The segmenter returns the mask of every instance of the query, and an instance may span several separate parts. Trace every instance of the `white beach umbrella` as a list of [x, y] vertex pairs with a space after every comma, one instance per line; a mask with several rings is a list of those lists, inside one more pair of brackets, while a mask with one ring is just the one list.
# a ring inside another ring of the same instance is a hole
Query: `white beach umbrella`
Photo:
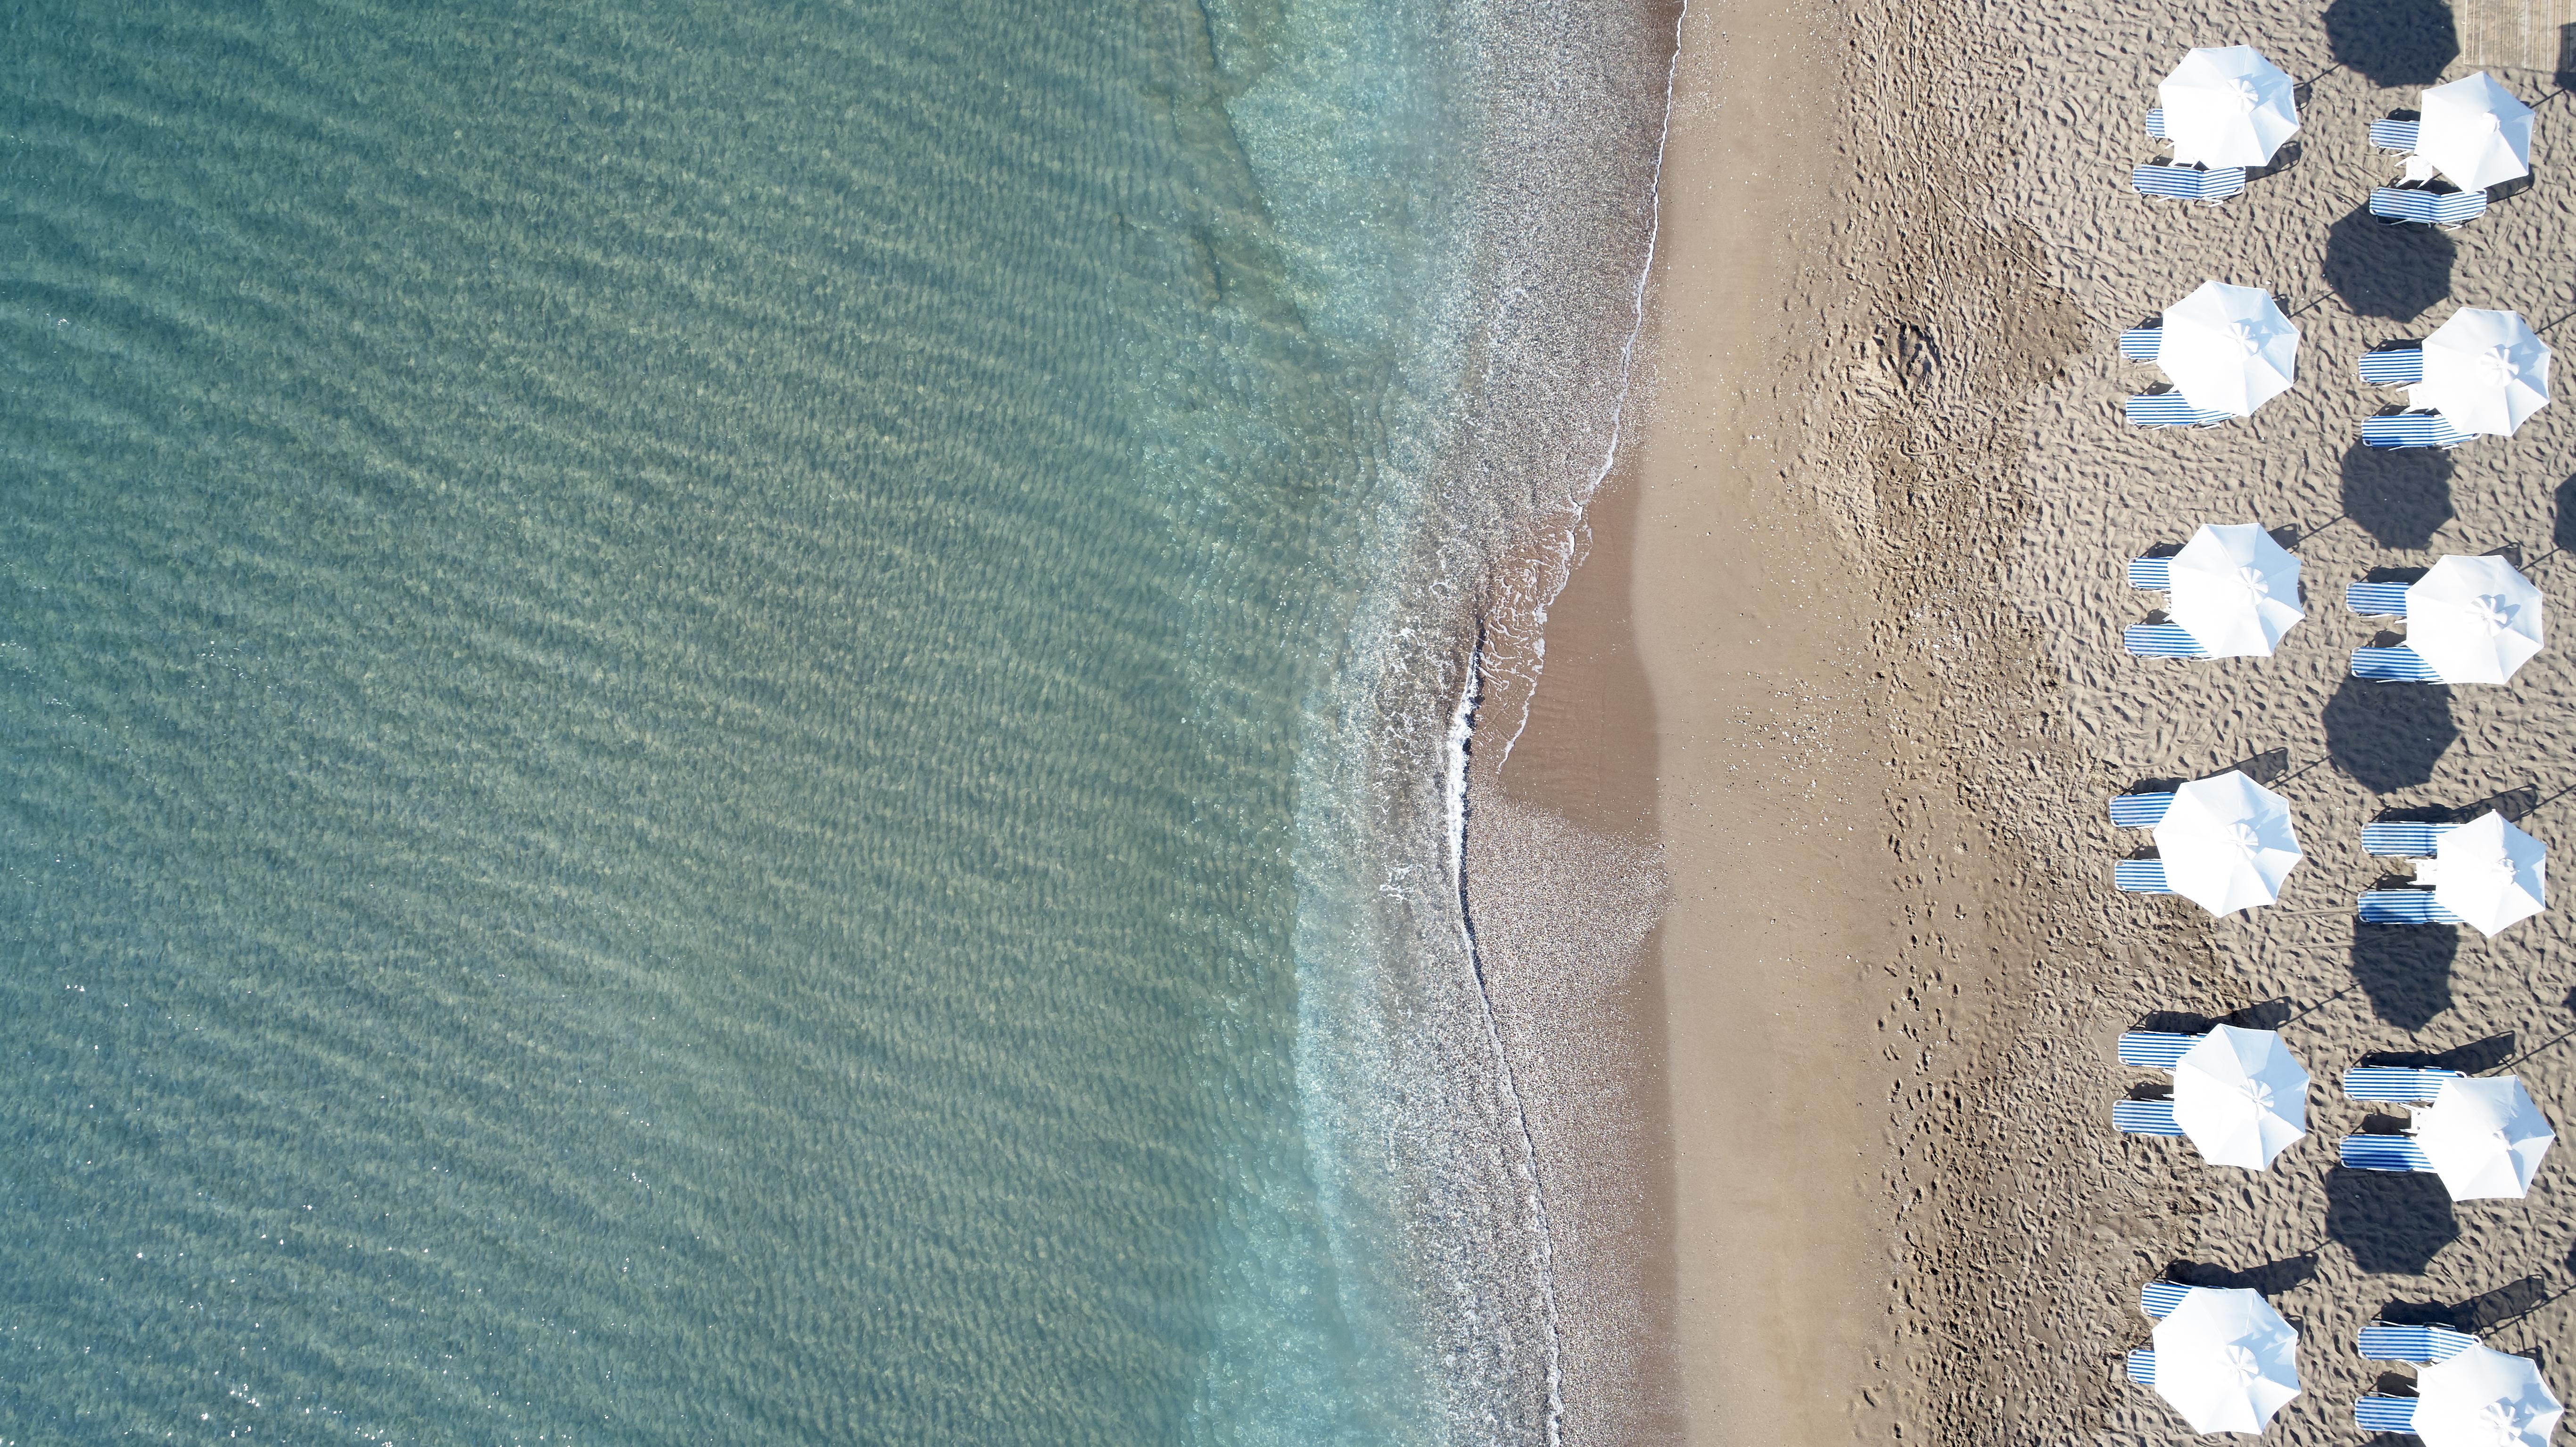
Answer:
[[2454, 1200], [2524, 1196], [2555, 1135], [2517, 1078], [2456, 1078], [2444, 1082], [2433, 1105], [2415, 1115], [2413, 1133]]
[[2256, 524], [2203, 526], [2169, 564], [2172, 620], [2213, 656], [2270, 655], [2288, 628], [2304, 616], [2298, 601], [2299, 562]]
[[2483, 71], [2457, 81], [2423, 90], [2416, 153], [2463, 190], [2479, 190], [2528, 175], [2534, 111]]
[[2436, 842], [2435, 896], [2438, 903], [2489, 936], [2546, 908], [2544, 845], [2494, 811], [2442, 834]]
[[2477, 1344], [2444, 1361], [2420, 1369], [2412, 1429], [2428, 1447], [2547, 1447], [2564, 1410], [2532, 1361]]
[[2551, 351], [2515, 312], [2465, 307], [2456, 312], [2422, 344], [2423, 380], [2407, 389], [2411, 407], [2436, 410], [2467, 432], [2509, 436], [2534, 412], [2548, 404]]
[[2427, 661], [2445, 684], [2505, 683], [2543, 644], [2543, 604], [2539, 589], [2501, 557], [2456, 555], [2440, 558], [2426, 576], [2406, 588], [2407, 646]]
[[2299, 333], [2268, 294], [2259, 289], [2222, 284], [2212, 280], [2163, 311], [2156, 360], [2192, 408], [2243, 415], [2293, 385]]
[[2219, 916], [2274, 902], [2283, 879], [2302, 856], [2286, 800], [2233, 769], [2226, 774], [2181, 785], [2153, 833], [2169, 887]]
[[2174, 1067], [2173, 1099], [2175, 1118], [2207, 1161], [2261, 1171], [2283, 1149], [2303, 1136], [2309, 1074], [2289, 1052], [2276, 1032], [2219, 1025], [2183, 1054]]
[[2296, 1365], [2297, 1334], [2255, 1290], [2196, 1288], [2153, 1329], [2154, 1387], [2198, 1433], [2233, 1432], [2260, 1433], [2275, 1413], [2299, 1393]]
[[2268, 164], [2279, 147], [2300, 128], [2291, 78], [2250, 47], [2194, 48], [2159, 84], [2158, 95], [2177, 163], [2216, 166], [2254, 167]]

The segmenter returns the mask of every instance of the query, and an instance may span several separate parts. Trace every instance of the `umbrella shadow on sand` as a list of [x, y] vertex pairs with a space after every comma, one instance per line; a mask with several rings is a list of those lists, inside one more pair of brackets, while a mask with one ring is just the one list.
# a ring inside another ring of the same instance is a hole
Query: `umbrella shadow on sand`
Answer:
[[2452, 7], [2443, 0], [2333, 0], [2322, 17], [2331, 57], [2380, 87], [2432, 85], [2440, 80], [2446, 67], [2461, 54]]
[[2446, 451], [2428, 448], [2373, 448], [2356, 440], [2344, 455], [2340, 468], [2343, 513], [2385, 547], [2413, 549], [2427, 547], [2436, 531], [2454, 516], [2450, 486], [2454, 465]]
[[2322, 712], [2328, 755], [2337, 769], [2370, 790], [2382, 793], [2422, 786], [2431, 780], [2436, 763], [2460, 735], [2451, 710], [2451, 689], [2442, 686], [2413, 683], [2385, 683], [2346, 677]]
[[2372, 1172], [2337, 1167], [2328, 1172], [2326, 1226], [2327, 1238], [2345, 1246], [2365, 1273], [2419, 1275], [2442, 1249], [2459, 1238], [2460, 1229], [2447, 1188], [2434, 1174]]
[[2458, 926], [2357, 924], [2352, 952], [2352, 971], [2378, 1019], [2410, 1031], [2420, 1029], [2452, 1006], [2450, 975], [2459, 948]]
[[2366, 203], [2336, 222], [2329, 230], [2321, 274], [2334, 292], [2356, 316], [2410, 322], [2449, 297], [2457, 245], [2448, 234], [2436, 228], [2388, 223], [2370, 214]]

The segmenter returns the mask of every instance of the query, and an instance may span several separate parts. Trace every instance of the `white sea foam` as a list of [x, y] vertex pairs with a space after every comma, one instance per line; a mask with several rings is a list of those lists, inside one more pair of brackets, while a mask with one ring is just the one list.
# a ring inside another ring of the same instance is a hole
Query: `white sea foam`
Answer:
[[[1471, 752], [1480, 733], [1516, 741], [1543, 654], [1546, 613], [1579, 555], [1584, 510], [1614, 465], [1628, 412], [1655, 236], [1654, 209], [1672, 92], [1676, 33], [1645, 14], [1568, 16], [1507, 3], [1477, 10], [1473, 28], [1443, 35], [1452, 90], [1475, 107], [1446, 119], [1469, 134], [1442, 225], [1452, 244], [1427, 265], [1412, 344], [1382, 413], [1384, 509], [1363, 532], [1366, 586], [1334, 689], [1314, 702], [1300, 750], [1298, 923], [1300, 1112], [1350, 1319], [1412, 1337], [1383, 1347], [1443, 1407], [1430, 1440], [1557, 1443], [1564, 1429], [1566, 1373], [1545, 1170], [1482, 970], [1466, 894]], [[1521, 709], [1506, 732], [1479, 713], [1488, 680], [1508, 681]], [[1389, 1254], [1412, 1263], [1400, 1288], [1375, 1286]]]

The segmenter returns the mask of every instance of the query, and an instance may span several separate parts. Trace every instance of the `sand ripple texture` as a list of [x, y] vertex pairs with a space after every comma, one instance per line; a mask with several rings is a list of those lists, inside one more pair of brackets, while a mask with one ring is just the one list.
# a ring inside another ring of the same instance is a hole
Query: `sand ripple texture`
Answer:
[[[2368, 1056], [2419, 1058], [2518, 1074], [2564, 1129], [2576, 1123], [2576, 973], [2566, 900], [2492, 941], [2466, 930], [2357, 928], [2354, 899], [2392, 869], [2360, 848], [2360, 825], [2387, 812], [2495, 803], [2552, 846], [2576, 842], [2576, 659], [2556, 640], [2507, 687], [2450, 689], [2351, 682], [2348, 655], [2382, 629], [2342, 609], [2344, 583], [2453, 554], [2515, 549], [2562, 619], [2576, 606], [2574, 405], [2453, 453], [2370, 453], [2357, 445], [2361, 419], [2397, 398], [2362, 386], [2353, 359], [2379, 342], [2425, 336], [2459, 305], [2516, 309], [2563, 347], [2576, 303], [2576, 110], [2540, 109], [2532, 185], [2456, 234], [2382, 227], [2363, 208], [2395, 166], [2367, 143], [2367, 123], [2415, 103], [2418, 87], [2485, 68], [2533, 102], [2552, 90], [2550, 74], [2459, 52], [2493, 39], [2440, 4], [2369, 0], [2106, 7], [2005, 0], [1975, 14], [1864, 12], [1852, 33], [1852, 193], [1822, 244], [1851, 263], [1808, 295], [1840, 372], [1816, 396], [1804, 476], [1883, 571], [1892, 850], [1913, 902], [1882, 1025], [1891, 1077], [1890, 1385], [1855, 1410], [1919, 1441], [2146, 1443], [2189, 1436], [2158, 1398], [2121, 1380], [2120, 1353], [2147, 1338], [2136, 1287], [2154, 1275], [2263, 1289], [2304, 1331], [2301, 1396], [2268, 1435], [2295, 1444], [2353, 1441], [2350, 1402], [2390, 1367], [2353, 1354], [2354, 1330], [2379, 1315], [2455, 1321], [2508, 1351], [2543, 1348], [2563, 1390], [2576, 1316], [2576, 1178], [2554, 1158], [2527, 1201], [2453, 1204], [2432, 1180], [2339, 1170], [2334, 1141], [2377, 1121], [2334, 1088], [2336, 1073]], [[2185, 1144], [2119, 1138], [2107, 1124], [2112, 1100], [2152, 1078], [2115, 1065], [2115, 1036], [2159, 1016], [2171, 1026], [2227, 1018], [2278, 1026], [2315, 1075], [2309, 1135], [2263, 1175], [2205, 1167]], [[2289, 797], [2308, 853], [2275, 907], [2214, 924], [2186, 902], [2118, 895], [2110, 865], [2148, 842], [2108, 826], [2103, 799], [2138, 784], [2203, 776], [2236, 765]], [[2157, 80], [2189, 44], [2253, 43], [2302, 82], [2304, 127], [2276, 168], [2221, 210], [2135, 197], [2125, 173], [2158, 152], [2142, 125]], [[2119, 401], [2164, 379], [2115, 355], [2117, 334], [2211, 278], [2270, 289], [2304, 332], [2297, 388], [2248, 420], [2201, 432], [2129, 428]], [[2163, 600], [2125, 587], [2124, 562], [2207, 524], [2255, 521], [2296, 540], [2309, 613], [2274, 658], [2195, 663], [2130, 659], [2120, 633]]]
[[[2083, 1036], [2029, 1047], [2049, 1125], [2072, 1136], [2015, 1211], [2028, 1226], [2020, 1351], [2074, 1359], [2022, 1370], [2059, 1378], [2066, 1396], [1988, 1405], [2016, 1420], [2012, 1440], [2162, 1441], [2188, 1435], [2161, 1402], [2118, 1381], [2117, 1351], [2145, 1339], [2135, 1286], [2154, 1274], [2263, 1289], [2304, 1328], [2303, 1395], [2282, 1414], [2272, 1435], [2293, 1443], [2351, 1440], [2350, 1404], [2385, 1368], [2352, 1354], [2352, 1332], [2378, 1315], [2441, 1310], [2508, 1351], [2546, 1346], [2559, 1371], [2576, 1313], [2576, 1183], [2553, 1161], [2528, 1201], [2452, 1205], [2433, 1181], [2338, 1170], [2332, 1145], [2368, 1117], [2332, 1086], [2339, 1070], [2375, 1053], [2435, 1055], [2470, 1070], [2511, 1067], [2562, 1123], [2576, 1122], [2576, 983], [2566, 902], [2492, 941], [2466, 930], [2357, 928], [2353, 900], [2392, 868], [2361, 850], [2360, 825], [2388, 811], [2495, 802], [2552, 845], [2576, 841], [2576, 657], [2555, 643], [2506, 687], [2447, 689], [2350, 680], [2348, 654], [2381, 630], [2341, 608], [2344, 582], [2454, 554], [2516, 549], [2557, 610], [2576, 603], [2564, 541], [2576, 536], [2576, 487], [2567, 474], [2576, 407], [2544, 410], [2511, 439], [2485, 439], [2452, 453], [2373, 453], [2358, 445], [2360, 419], [2395, 399], [2359, 383], [2353, 359], [2378, 342], [2425, 336], [2459, 305], [2514, 309], [2544, 329], [2576, 309], [2576, 112], [2541, 110], [2531, 187], [2456, 234], [2382, 226], [2363, 207], [2394, 166], [2366, 142], [2367, 123], [2415, 101], [2416, 87], [2479, 68], [2439, 39], [2453, 24], [2445, 6], [2339, 3], [2329, 10], [2279, 3], [2075, 9], [2032, 3], [1999, 5], [1995, 124], [2010, 150], [1964, 163], [1989, 228], [2036, 233], [2044, 281], [2082, 318], [2082, 345], [2031, 401], [2018, 480], [2024, 516], [2004, 577], [2055, 698], [2043, 704], [2088, 772], [2028, 824], [2080, 889], [2103, 939], [2076, 967], [2075, 1008], [2035, 1012], [2032, 1024]], [[2130, 1077], [2055, 1056], [2067, 1044], [2106, 1061], [2115, 1032], [2156, 1011], [2277, 1023], [2316, 1075], [2309, 1136], [2264, 1175], [2206, 1168], [2185, 1146], [2111, 1136], [2108, 1106]], [[2276, 907], [2211, 925], [2188, 903], [2115, 895], [2108, 866], [2147, 841], [2109, 828], [2100, 799], [2143, 782], [2194, 777], [2241, 766], [2290, 797], [2308, 853]], [[2302, 134], [2242, 198], [2218, 210], [2138, 199], [2122, 185], [2127, 168], [2157, 152], [2141, 125], [2157, 79], [2187, 44], [2242, 41], [2305, 81]], [[2115, 355], [2116, 335], [2209, 278], [2270, 289], [2304, 332], [2297, 388], [2243, 422], [2197, 433], [2126, 426], [2119, 399], [2163, 379]], [[2273, 658], [2200, 663], [2130, 659], [2119, 637], [2162, 599], [2125, 587], [2124, 561], [2212, 522], [2282, 528], [2302, 561], [2308, 616]], [[2532, 101], [2551, 89], [2546, 72], [2488, 67]]]

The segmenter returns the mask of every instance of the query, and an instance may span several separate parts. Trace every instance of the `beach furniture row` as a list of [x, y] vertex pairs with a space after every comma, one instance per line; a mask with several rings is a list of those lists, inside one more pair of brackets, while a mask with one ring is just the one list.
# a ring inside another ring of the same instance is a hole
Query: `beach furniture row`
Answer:
[[[2115, 1129], [2128, 1135], [2186, 1138], [2209, 1163], [2262, 1171], [2306, 1132], [2306, 1094], [2311, 1078], [2274, 1031], [2219, 1025], [2198, 1034], [2135, 1030], [2120, 1037], [2121, 1063], [2170, 1075], [2170, 1094], [2116, 1100], [2111, 1113]], [[2517, 1077], [2474, 1077], [2448, 1069], [2379, 1065], [2347, 1069], [2340, 1082], [2349, 1100], [2408, 1109], [2411, 1121], [2402, 1132], [2364, 1132], [2343, 1137], [2337, 1161], [2349, 1169], [2438, 1175], [2454, 1201], [2525, 1197], [2555, 1134]]]
[[[2539, 588], [2501, 555], [2445, 556], [2415, 579], [2364, 579], [2345, 586], [2342, 601], [2355, 616], [2405, 624], [2409, 634], [2402, 645], [2362, 647], [2352, 654], [2352, 675], [2375, 681], [2451, 685], [2504, 683], [2543, 648], [2546, 606]], [[2165, 621], [2129, 626], [2124, 632], [2124, 648], [2135, 657], [2196, 659], [2272, 655], [2290, 628], [2305, 617], [2297, 559], [2257, 524], [2205, 525], [2170, 555], [2155, 553], [2129, 561], [2125, 575], [2131, 588], [2171, 595]]]
[[[2461, 307], [2427, 337], [2389, 341], [2356, 359], [2356, 375], [2368, 387], [2405, 390], [2406, 399], [2362, 420], [2360, 438], [2370, 448], [2456, 448], [2480, 436], [2510, 436], [2548, 401], [2552, 351], [2516, 312]], [[2300, 333], [2268, 292], [2211, 280], [2161, 312], [2152, 324], [2129, 328], [2118, 338], [2117, 351], [2125, 361], [2155, 365], [2167, 374], [2168, 388], [2131, 395], [2124, 403], [2124, 416], [2135, 426], [2209, 428], [2244, 417], [2294, 385]]]
[[[2525, 1197], [2555, 1136], [2520, 1079], [2403, 1061], [2357, 1063], [2338, 1077], [2345, 1098], [2375, 1107], [2365, 1128], [2336, 1142], [2338, 1169], [2434, 1176], [2453, 1201]], [[2264, 1171], [2307, 1134], [2308, 1072], [2275, 1031], [2220, 1024], [2198, 1031], [2132, 1029], [2117, 1044], [2121, 1063], [2167, 1076], [2110, 1104], [2114, 1129], [2129, 1136], [2185, 1140], [2211, 1165]], [[2482, 436], [2509, 436], [2549, 401], [2550, 350], [2516, 313], [2462, 307], [2428, 335], [2382, 342], [2353, 362], [2359, 384], [2404, 395], [2359, 423], [2368, 448], [2455, 448]], [[2352, 652], [2352, 677], [2387, 683], [2504, 683], [2543, 646], [2541, 595], [2512, 560], [2447, 556], [2417, 576], [2368, 575], [2341, 588], [2346, 611], [2405, 630]], [[2260, 1433], [2299, 1392], [2296, 1329], [2255, 1290], [2155, 1280], [2139, 1292], [2152, 1342], [2124, 1354], [2125, 1376], [2161, 1396], [2197, 1433]], [[2152, 831], [2154, 854], [2114, 862], [2114, 883], [2125, 892], [2181, 894], [2218, 916], [2271, 904], [2303, 855], [2287, 800], [2235, 769], [2215, 777], [2115, 796], [2107, 807], [2114, 827]], [[2126, 398], [2125, 419], [2146, 428], [2211, 428], [2245, 416], [2296, 386], [2300, 330], [2268, 291], [2211, 280], [2118, 338], [2120, 358], [2162, 370], [2165, 385]], [[2378, 1321], [2361, 1328], [2354, 1348], [2366, 1359], [2414, 1364], [2413, 1391], [2391, 1376], [2352, 1402], [2353, 1422], [2366, 1433], [2416, 1434], [2434, 1447], [2547, 1447], [2564, 1411], [2534, 1360], [2504, 1354], [2450, 1323]], [[2250, 46], [2193, 49], [2162, 82], [2145, 127], [2172, 156], [2131, 169], [2131, 189], [2152, 198], [2221, 204], [2245, 193], [2256, 169], [2278, 170], [2300, 125], [2298, 86]], [[2270, 655], [2305, 614], [2297, 559], [2258, 525], [2201, 527], [2187, 543], [2127, 563], [2131, 587], [2168, 594], [2170, 608], [2123, 634], [2134, 656], [2197, 659]], [[2400, 171], [2368, 197], [2367, 213], [2388, 224], [2456, 228], [2483, 216], [2496, 189], [2528, 177], [2533, 109], [2482, 73], [2422, 92], [2419, 110], [2371, 121], [2367, 137]], [[2546, 847], [2493, 809], [2365, 823], [2359, 843], [2411, 872], [2360, 895], [2355, 917], [2367, 925], [2469, 925], [2491, 935], [2544, 909]]]
[[[2195, 48], [2158, 85], [2159, 104], [2144, 116], [2147, 134], [2170, 145], [2172, 159], [2133, 166], [2128, 184], [2142, 196], [2219, 205], [2245, 192], [2250, 169], [2271, 167], [2283, 146], [2301, 129], [2295, 84], [2251, 46]], [[2457, 81], [2425, 89], [2413, 115], [2394, 115], [2369, 123], [2368, 143], [2397, 160], [2401, 171], [2392, 184], [2373, 189], [2367, 210], [2383, 222], [2456, 228], [2485, 214], [2491, 189], [2528, 177], [2534, 110], [2483, 71]]]
[[[2153, 1389], [2198, 1432], [2260, 1432], [2301, 1391], [2297, 1371], [2298, 1332], [2256, 1290], [2196, 1285], [2158, 1280], [2141, 1287], [2140, 1310], [2154, 1323], [2149, 1346], [2128, 1351], [2124, 1365], [2128, 1380]], [[2354, 1400], [2353, 1422], [2365, 1432], [2415, 1434], [2433, 1447], [2547, 1447], [2565, 1411], [2534, 1359], [2495, 1350], [2471, 1334], [2438, 1324], [2376, 1321], [2357, 1331], [2353, 1350], [2364, 1359], [2415, 1366], [2413, 1393], [2372, 1392]]]
[[[2182, 895], [2219, 916], [2277, 902], [2282, 884], [2303, 857], [2288, 802], [2236, 769], [2165, 791], [2141, 791], [2112, 797], [2107, 812], [2114, 828], [2151, 830], [2156, 856], [2114, 861], [2114, 884], [2127, 893]], [[2366, 891], [2356, 903], [2357, 918], [2364, 924], [2471, 925], [2490, 937], [2546, 909], [2546, 846], [2492, 808], [2466, 821], [2384, 821], [2364, 825], [2361, 843], [2374, 856], [2411, 861], [2412, 883]]]

